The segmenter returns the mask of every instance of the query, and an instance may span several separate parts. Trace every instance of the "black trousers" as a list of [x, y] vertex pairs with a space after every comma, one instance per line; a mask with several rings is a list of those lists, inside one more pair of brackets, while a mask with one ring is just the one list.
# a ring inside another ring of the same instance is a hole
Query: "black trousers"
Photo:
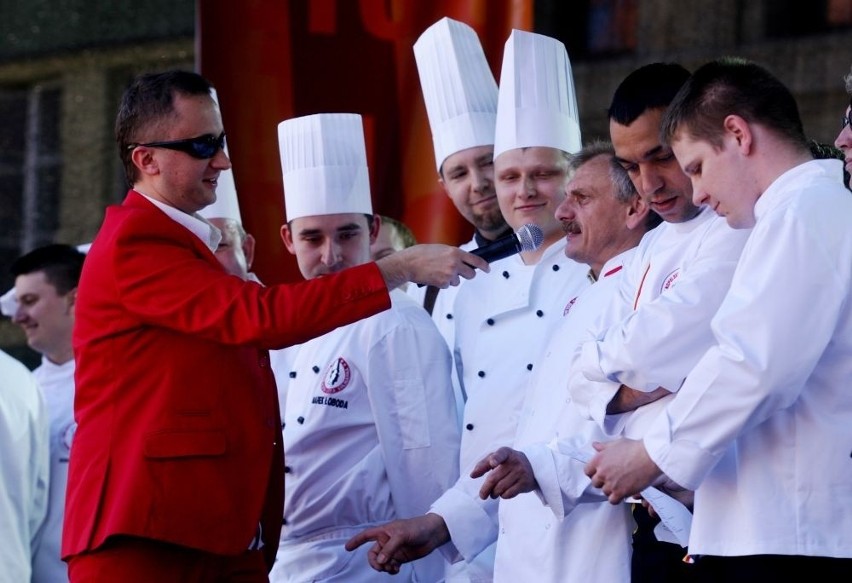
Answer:
[[686, 549], [676, 544], [658, 541], [653, 533], [655, 526], [660, 522], [658, 517], [652, 518], [641, 504], [635, 504], [633, 508], [633, 516], [637, 526], [633, 536], [633, 551], [631, 569], [631, 583], [695, 583], [695, 565], [684, 561], [687, 553]]
[[806, 581], [845, 582], [852, 581], [852, 559], [845, 559], [826, 557], [816, 557], [796, 555], [751, 555], [737, 557], [703, 556], [697, 559], [694, 565], [698, 583], [736, 583]]

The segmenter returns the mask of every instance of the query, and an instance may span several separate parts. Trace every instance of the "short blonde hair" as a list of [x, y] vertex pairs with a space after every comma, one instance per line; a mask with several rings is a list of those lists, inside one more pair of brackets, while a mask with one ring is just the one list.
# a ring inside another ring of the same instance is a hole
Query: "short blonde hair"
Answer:
[[408, 226], [400, 221], [385, 215], [379, 215], [383, 225], [391, 228], [393, 232], [391, 238], [395, 249], [398, 245], [402, 245], [397, 251], [417, 244], [416, 238]]

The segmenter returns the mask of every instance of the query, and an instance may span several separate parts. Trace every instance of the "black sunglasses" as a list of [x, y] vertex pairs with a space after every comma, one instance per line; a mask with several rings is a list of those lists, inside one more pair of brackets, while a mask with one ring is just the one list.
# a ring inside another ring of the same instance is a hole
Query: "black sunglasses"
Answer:
[[225, 133], [223, 132], [217, 137], [209, 134], [187, 139], [168, 141], [158, 141], [146, 143], [134, 144], [129, 144], [126, 149], [131, 150], [139, 146], [150, 147], [164, 148], [183, 152], [197, 159], [209, 159], [214, 157], [220, 149], [223, 149], [225, 144]]

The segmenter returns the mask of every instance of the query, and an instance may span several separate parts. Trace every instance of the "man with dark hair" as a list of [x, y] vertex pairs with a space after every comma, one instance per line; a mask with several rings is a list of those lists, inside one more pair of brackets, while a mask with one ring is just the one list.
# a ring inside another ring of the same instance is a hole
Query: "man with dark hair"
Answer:
[[[284, 447], [288, 454], [284, 521], [278, 555], [269, 580], [274, 583], [328, 581], [376, 583], [378, 575], [369, 566], [364, 548], [362, 557], [353, 559], [343, 545], [353, 533], [379, 522], [419, 515], [456, 479], [460, 429], [456, 421], [451, 375], [451, 355], [433, 321], [420, 305], [400, 290], [393, 290], [391, 309], [303, 343], [288, 357], [292, 374], [276, 376], [281, 406]], [[368, 177], [367, 159], [361, 115], [326, 113], [287, 119], [278, 125], [287, 221], [281, 228], [282, 239], [306, 279], [318, 278], [370, 261], [369, 243], [376, 238], [381, 218], [373, 213]], [[397, 578], [403, 581], [440, 581], [445, 564], [438, 555], [404, 568]]]
[[67, 580], [67, 566], [61, 560], [61, 540], [70, 449], [76, 425], [73, 412], [75, 363], [72, 345], [72, 335], [77, 288], [85, 255], [70, 245], [55, 244], [38, 248], [18, 258], [10, 267], [15, 279], [15, 294], [18, 306], [12, 320], [26, 333], [29, 346], [42, 355], [41, 365], [33, 372], [46, 401], [50, 425], [50, 476], [47, 514], [34, 552], [32, 581], [48, 583]]
[[[615, 162], [625, 170], [642, 198], [664, 222], [642, 239], [621, 280], [621, 292], [605, 311], [601, 326], [582, 344], [571, 370], [568, 388], [577, 406], [611, 435], [625, 430], [631, 435], [641, 435], [643, 424], [660, 413], [712, 339], [708, 324], [727, 289], [748, 233], [732, 229], [708, 207], [693, 203], [689, 179], [678, 166], [670, 147], [659, 140], [660, 121], [666, 108], [690, 74], [676, 63], [651, 63], [630, 73], [615, 91], [609, 111]], [[632, 582], [678, 582], [690, 576], [683, 562], [685, 551], [680, 545], [658, 540], [654, 532], [659, 519], [651, 517], [643, 506], [634, 506], [634, 517], [638, 525], [634, 538]]]
[[852, 231], [852, 200], [842, 184], [837, 160], [814, 160], [808, 148], [795, 100], [789, 90], [763, 67], [742, 60], [724, 59], [701, 66], [675, 97], [662, 122], [662, 134], [692, 182], [695, 203], [707, 205], [735, 228], [752, 230], [728, 292], [711, 323], [714, 342], [696, 364], [663, 415], [657, 416], [641, 440], [622, 439], [601, 445], [585, 471], [615, 504], [664, 476], [686, 488], [697, 489], [689, 547], [699, 573], [709, 581], [785, 580], [794, 572], [817, 572], [828, 580], [846, 580], [852, 572], [852, 494], [848, 444], [852, 422], [852, 397], [847, 386], [852, 374]]
[[[432, 137], [438, 182], [458, 212], [473, 228], [473, 237], [459, 247], [469, 251], [489, 244], [512, 232], [503, 215], [496, 195], [494, 169], [494, 145], [498, 89], [477, 34], [471, 26], [446, 16], [427, 28], [414, 44], [413, 50]], [[452, 353], [455, 348], [457, 313], [455, 300], [461, 286], [441, 291], [433, 287], [409, 286], [407, 290], [431, 315]], [[454, 367], [453, 376], [459, 423], [463, 420], [466, 397]], [[458, 572], [447, 576], [452, 581], [463, 580], [471, 574]], [[483, 556], [483, 566], [490, 562]]]
[[266, 287], [227, 274], [214, 255], [221, 233], [196, 214], [215, 201], [218, 175], [229, 168], [221, 118], [208, 82], [196, 73], [173, 71], [139, 76], [123, 95], [116, 123], [117, 144], [132, 188], [121, 205], [110, 207], [84, 264], [76, 304], [74, 346], [77, 360], [75, 414], [78, 424], [70, 463], [63, 547], [72, 581], [265, 581], [275, 556], [282, 515], [284, 471], [277, 396], [267, 351], [304, 341], [389, 308], [389, 291], [408, 280], [445, 287], [489, 266], [476, 256], [445, 245], [415, 246], [385, 258], [307, 282]]

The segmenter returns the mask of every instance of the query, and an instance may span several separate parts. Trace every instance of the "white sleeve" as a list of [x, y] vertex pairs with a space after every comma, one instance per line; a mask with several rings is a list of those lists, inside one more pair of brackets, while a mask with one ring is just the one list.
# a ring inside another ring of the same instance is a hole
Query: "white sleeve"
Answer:
[[46, 515], [48, 498], [49, 460], [49, 424], [46, 407], [40, 389], [24, 367], [5, 354], [0, 354], [2, 373], [0, 377], [0, 446], [2, 450], [0, 457], [0, 529], [0, 564], [3, 574], [11, 581], [30, 581], [31, 557], [38, 543], [39, 531]]
[[536, 492], [543, 504], [549, 507], [555, 516], [560, 519], [566, 517], [578, 504], [585, 503], [606, 501], [606, 497], [599, 490], [592, 487], [589, 478], [584, 474], [585, 461], [579, 460], [573, 455], [587, 445], [571, 438], [555, 440], [549, 444], [532, 444], [522, 448], [532, 467], [539, 488]]
[[441, 516], [446, 524], [453, 544], [440, 548], [449, 562], [454, 562], [458, 559], [452, 551], [456, 551], [468, 562], [497, 540], [498, 530], [498, 508], [499, 500], [490, 498], [483, 501], [479, 496], [479, 490], [484, 478], [474, 480], [468, 476], [461, 476], [454, 486], [448, 490], [432, 504], [430, 511]]
[[580, 362], [583, 375], [590, 380], [617, 382], [641, 391], [652, 391], [662, 386], [673, 393], [679, 389], [687, 373], [699, 360], [713, 340], [708, 323], [718, 308], [729, 289], [731, 280], [748, 233], [731, 229], [721, 221], [716, 221], [704, 237], [695, 257], [684, 268], [675, 285], [650, 302], [642, 304], [619, 324], [608, 329], [591, 345], [582, 347], [584, 357]]
[[[650, 456], [662, 471], [678, 483], [694, 490], [741, 432], [759, 424], [778, 411], [790, 407], [796, 400], [832, 338], [842, 308], [849, 299], [848, 284], [838, 272], [848, 271], [848, 265], [839, 270], [836, 256], [840, 243], [834, 245], [826, 225], [812, 228], [790, 213], [767, 218], [755, 228], [743, 254], [729, 292], [711, 325], [717, 344], [709, 350], [690, 374], [677, 396], [645, 435], [644, 442]], [[848, 225], [836, 226], [835, 232], [848, 229]], [[806, 313], [808, 322], [803, 326], [802, 316]], [[806, 329], [806, 340], [798, 341]]]

